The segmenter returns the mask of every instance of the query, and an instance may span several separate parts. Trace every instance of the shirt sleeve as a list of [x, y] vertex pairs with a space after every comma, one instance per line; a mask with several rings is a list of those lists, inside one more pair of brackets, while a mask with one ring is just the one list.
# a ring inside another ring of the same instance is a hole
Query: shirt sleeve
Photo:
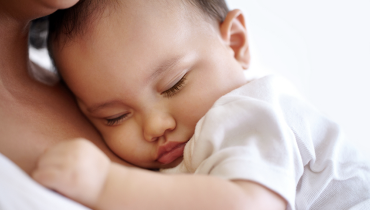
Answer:
[[247, 180], [256, 182], [279, 194], [288, 201], [289, 205], [294, 209], [296, 186], [303, 171], [303, 167], [298, 147], [293, 133], [288, 126], [280, 112], [265, 102], [251, 98], [245, 97], [240, 98], [230, 95], [222, 98], [222, 102], [215, 106], [198, 122], [194, 136], [189, 142], [184, 157], [184, 164], [189, 171], [198, 174], [208, 174], [231, 180]]

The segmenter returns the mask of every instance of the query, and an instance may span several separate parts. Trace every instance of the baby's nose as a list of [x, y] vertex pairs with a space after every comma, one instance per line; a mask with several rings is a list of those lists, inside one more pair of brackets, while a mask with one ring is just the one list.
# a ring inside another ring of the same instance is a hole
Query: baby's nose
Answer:
[[152, 142], [158, 140], [158, 138], [164, 135], [165, 135], [166, 131], [170, 131], [174, 130], [176, 126], [176, 122], [174, 118], [168, 113], [157, 112], [153, 112], [145, 119], [144, 128], [143, 127], [144, 133], [144, 137], [146, 141]]

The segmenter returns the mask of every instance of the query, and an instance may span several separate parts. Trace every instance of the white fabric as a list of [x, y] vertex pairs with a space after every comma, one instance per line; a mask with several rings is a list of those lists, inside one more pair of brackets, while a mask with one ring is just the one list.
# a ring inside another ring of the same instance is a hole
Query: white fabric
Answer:
[[185, 148], [183, 162], [173, 169], [161, 170], [166, 173], [184, 173], [207, 174], [233, 180], [238, 179], [255, 181], [278, 193], [289, 202], [287, 209], [326, 209], [330, 210], [351, 209], [370, 209], [370, 168], [368, 163], [363, 162], [354, 148], [344, 141], [337, 125], [327, 119], [304, 100], [287, 81], [279, 77], [268, 76], [253, 81], [221, 97], [207, 113], [197, 124], [194, 135], [187, 144]]
[[40, 185], [33, 180], [17, 166], [12, 162], [0, 153], [0, 209], [3, 210], [69, 210], [86, 210], [89, 209], [79, 204], [64, 197], [45, 188]]

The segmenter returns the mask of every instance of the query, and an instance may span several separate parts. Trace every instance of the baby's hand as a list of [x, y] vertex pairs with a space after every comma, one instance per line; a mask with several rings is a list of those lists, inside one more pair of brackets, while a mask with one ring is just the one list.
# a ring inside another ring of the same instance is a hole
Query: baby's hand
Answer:
[[37, 169], [33, 172], [32, 176], [37, 182], [74, 200], [90, 207], [95, 205], [104, 186], [109, 169], [111, 163], [107, 156], [92, 143], [83, 139], [62, 142], [48, 149], [40, 158], [38, 162]]

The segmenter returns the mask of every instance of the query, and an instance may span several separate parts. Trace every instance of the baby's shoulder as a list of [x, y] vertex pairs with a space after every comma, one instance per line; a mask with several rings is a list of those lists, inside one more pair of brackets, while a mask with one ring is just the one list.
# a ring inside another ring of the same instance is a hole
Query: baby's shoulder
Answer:
[[309, 104], [307, 100], [302, 96], [292, 83], [283, 77], [275, 75], [269, 75], [257, 79], [253, 79], [244, 85], [236, 89], [221, 97], [214, 105], [215, 107], [227, 104], [231, 102], [243, 100], [257, 100], [261, 102], [267, 103], [273, 106], [281, 106], [283, 102], [290, 101], [287, 103], [295, 103], [298, 101], [302, 104]]

